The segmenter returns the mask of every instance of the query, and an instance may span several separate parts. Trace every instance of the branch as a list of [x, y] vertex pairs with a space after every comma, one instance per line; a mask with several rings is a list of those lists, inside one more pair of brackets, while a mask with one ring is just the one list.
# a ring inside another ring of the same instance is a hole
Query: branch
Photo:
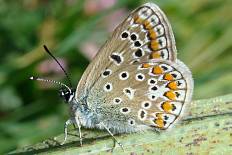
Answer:
[[[208, 99], [194, 101], [189, 109], [189, 114], [185, 116], [183, 121], [167, 132], [156, 133], [152, 131], [147, 131], [143, 133], [127, 134], [119, 135], [115, 137], [124, 145], [124, 151], [117, 145], [113, 152], [116, 154], [134, 154], [132, 153], [141, 154], [193, 154], [230, 154], [232, 149], [232, 94], [229, 95]], [[62, 134], [54, 138], [48, 139], [35, 145], [16, 150], [8, 154], [36, 154], [40, 153], [45, 154], [91, 154], [89, 153], [98, 154], [109, 154], [114, 144], [112, 139], [107, 132], [91, 129], [82, 129], [83, 135], [83, 145], [81, 148], [76, 130], [71, 130], [69, 133], [68, 139], [65, 145], [61, 146], [59, 144], [63, 141], [64, 135]]]

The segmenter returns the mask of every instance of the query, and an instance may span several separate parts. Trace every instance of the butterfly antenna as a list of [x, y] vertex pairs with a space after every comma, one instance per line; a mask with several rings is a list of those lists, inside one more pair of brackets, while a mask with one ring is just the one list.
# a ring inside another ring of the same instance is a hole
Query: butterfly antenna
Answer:
[[[53, 56], [51, 52], [49, 50], [46, 45], [43, 45], [43, 46], [45, 50], [56, 62], [60, 67], [64, 73], [66, 77], [68, 80], [70, 86], [72, 89], [72, 84], [70, 78], [68, 74], [60, 63], [55, 57], [56, 56]], [[51, 79], [50, 81], [52, 81]]]
[[70, 87], [69, 87], [66, 85], [58, 81], [47, 79], [45, 79], [38, 77], [31, 76], [30, 79], [31, 80], [33, 80], [45, 82], [57, 84], [66, 88], [70, 91], [71, 91]]

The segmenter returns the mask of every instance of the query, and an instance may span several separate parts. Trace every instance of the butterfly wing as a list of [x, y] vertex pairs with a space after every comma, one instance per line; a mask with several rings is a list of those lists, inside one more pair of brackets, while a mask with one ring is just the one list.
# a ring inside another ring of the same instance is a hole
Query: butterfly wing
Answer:
[[112, 36], [105, 44], [84, 73], [76, 91], [76, 99], [81, 101], [81, 97], [85, 98], [89, 108], [94, 110], [100, 119], [108, 124], [108, 127], [113, 128], [115, 132], [122, 132], [133, 131], [135, 128], [125, 128], [131, 125], [139, 125], [150, 126], [161, 129], [167, 129], [178, 119], [183, 110], [190, 102], [192, 95], [193, 82], [190, 71], [183, 63], [176, 59], [176, 48], [172, 30], [166, 17], [156, 4], [147, 3], [134, 11], [117, 27]]
[[82, 77], [78, 85], [77, 90], [76, 96], [81, 94], [85, 94], [87, 90], [89, 90], [100, 77], [101, 73], [110, 68], [109, 72], [114, 72], [120, 67], [126, 64], [130, 64], [134, 62], [142, 62], [150, 60], [159, 59], [169, 60], [172, 61], [176, 61], [176, 51], [175, 42], [172, 30], [168, 21], [164, 13], [156, 5], [151, 3], [147, 3], [138, 8], [131, 13], [115, 30], [111, 38], [106, 42], [92, 62], [88, 67]]
[[[183, 113], [184, 107], [188, 106], [191, 100], [193, 88], [193, 82], [191, 73], [187, 67], [182, 62], [178, 61], [176, 63], [166, 60], [156, 60], [143, 63], [138, 63], [121, 67], [120, 69], [107, 76], [102, 75], [102, 80], [94, 85], [91, 94], [98, 94], [101, 99], [101, 106], [111, 109], [111, 113], [117, 114], [117, 117], [124, 117], [124, 122], [128, 123], [128, 125], [144, 125], [162, 129], [168, 129], [180, 116]], [[113, 121], [112, 117], [106, 118], [104, 119], [108, 121]], [[90, 102], [95, 102], [91, 99], [89, 99]]]

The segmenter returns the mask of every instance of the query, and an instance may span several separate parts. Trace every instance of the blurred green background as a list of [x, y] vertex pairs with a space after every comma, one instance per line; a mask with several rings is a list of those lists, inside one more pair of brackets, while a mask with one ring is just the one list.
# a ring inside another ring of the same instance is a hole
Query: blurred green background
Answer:
[[[51, 1], [47, 0], [0, 0], [0, 154], [23, 146], [32, 144], [63, 132], [63, 124], [69, 116], [67, 107], [58, 96], [58, 87], [48, 84], [27, 80], [31, 75], [35, 75], [61, 81], [66, 82], [63, 74], [58, 66], [44, 51], [42, 45], [46, 44], [52, 52], [59, 60], [70, 74], [72, 78], [72, 82], [76, 85], [89, 62], [112, 32], [116, 25], [126, 17], [129, 12], [145, 2], [141, 0], [136, 1], [132, 0], [62, 0]], [[192, 1], [174, 0], [156, 0], [155, 3], [159, 5], [166, 14], [171, 23], [176, 38], [178, 53], [178, 58], [185, 62], [192, 70], [195, 83], [194, 99], [207, 98], [230, 93], [232, 92], [232, 0], [196, 0]]]

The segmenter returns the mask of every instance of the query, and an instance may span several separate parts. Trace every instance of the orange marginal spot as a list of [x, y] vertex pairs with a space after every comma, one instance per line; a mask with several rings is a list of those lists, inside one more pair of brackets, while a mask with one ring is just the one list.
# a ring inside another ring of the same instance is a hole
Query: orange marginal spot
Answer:
[[149, 36], [151, 40], [157, 39], [156, 38], [157, 36], [155, 31], [152, 29], [150, 30], [149, 31]]
[[174, 82], [170, 82], [168, 85], [169, 88], [173, 90], [176, 90], [177, 89], [177, 85], [176, 81], [172, 81]]
[[175, 100], [176, 98], [176, 93], [175, 95], [174, 91], [168, 91], [164, 93], [164, 97], [165, 96], [171, 100]]
[[155, 125], [156, 123], [159, 128], [163, 128], [164, 127], [164, 123], [163, 119], [159, 118], [157, 119], [154, 120]]
[[151, 59], [155, 59], [160, 58], [160, 56], [159, 52], [155, 51], [153, 51], [150, 56]]
[[151, 43], [151, 49], [155, 51], [156, 50], [159, 48], [159, 44], [158, 44], [157, 40], [152, 40]]
[[134, 18], [135, 23], [140, 24], [144, 21], [140, 18], [139, 17], [137, 14]]
[[157, 65], [158, 66], [153, 67], [152, 72], [154, 74], [162, 74], [163, 72], [162, 68], [161, 67]]
[[144, 23], [143, 23], [145, 28], [148, 29], [152, 29], [152, 26], [151, 26], [149, 21], [147, 20], [145, 20]]
[[174, 107], [173, 106], [169, 101], [164, 102], [161, 106], [162, 108], [165, 112], [170, 112], [170, 109], [172, 111]]
[[172, 75], [170, 73], [166, 73], [164, 76], [164, 79], [170, 81], [172, 81], [174, 79]]
[[145, 64], [142, 64], [142, 68], [149, 68], [151, 65], [147, 63], [143, 63]]

